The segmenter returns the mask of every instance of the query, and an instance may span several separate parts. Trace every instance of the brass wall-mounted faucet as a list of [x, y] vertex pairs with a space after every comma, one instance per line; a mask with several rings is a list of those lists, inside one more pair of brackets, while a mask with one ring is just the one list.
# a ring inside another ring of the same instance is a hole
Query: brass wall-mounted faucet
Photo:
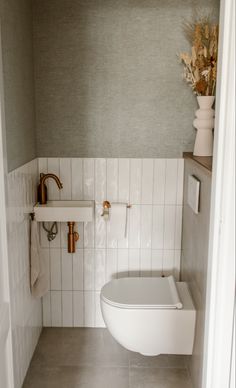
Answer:
[[50, 178], [54, 179], [57, 184], [58, 188], [62, 190], [63, 186], [60, 180], [55, 174], [49, 173], [48, 174], [40, 173], [40, 182], [38, 188], [38, 202], [41, 204], [46, 204], [47, 202], [47, 187], [45, 184], [46, 179]]

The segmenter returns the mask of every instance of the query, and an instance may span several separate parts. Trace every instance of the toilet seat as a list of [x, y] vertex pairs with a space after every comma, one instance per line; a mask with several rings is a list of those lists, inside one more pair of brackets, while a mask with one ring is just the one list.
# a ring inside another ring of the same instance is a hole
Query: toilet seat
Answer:
[[182, 309], [183, 306], [181, 302], [173, 275], [168, 277], [152, 278], [125, 278], [115, 279], [106, 284], [101, 291], [101, 300], [104, 302], [116, 307], [124, 309]]

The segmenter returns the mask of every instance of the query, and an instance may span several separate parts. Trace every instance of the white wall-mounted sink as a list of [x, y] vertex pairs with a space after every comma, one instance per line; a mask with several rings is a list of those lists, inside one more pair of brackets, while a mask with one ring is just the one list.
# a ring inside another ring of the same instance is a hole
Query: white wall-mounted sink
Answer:
[[46, 205], [42, 205], [38, 203], [34, 206], [35, 221], [42, 222], [46, 221], [51, 222], [55, 221], [60, 222], [67, 222], [71, 221], [78, 222], [88, 222], [93, 220], [94, 214], [94, 201], [72, 200], [52, 201], [48, 200]]

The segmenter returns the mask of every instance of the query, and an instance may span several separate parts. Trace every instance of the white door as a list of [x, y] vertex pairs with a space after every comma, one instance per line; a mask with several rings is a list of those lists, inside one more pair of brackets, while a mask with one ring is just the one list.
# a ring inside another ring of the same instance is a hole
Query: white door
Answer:
[[[2, 57], [1, 44], [0, 47], [0, 388], [14, 388], [13, 377], [12, 346], [11, 337], [10, 310], [9, 279], [8, 266], [7, 245], [6, 218], [5, 188], [4, 181], [4, 149], [5, 151], [4, 143], [4, 113], [2, 73]], [[1, 36], [0, 41], [1, 43]]]

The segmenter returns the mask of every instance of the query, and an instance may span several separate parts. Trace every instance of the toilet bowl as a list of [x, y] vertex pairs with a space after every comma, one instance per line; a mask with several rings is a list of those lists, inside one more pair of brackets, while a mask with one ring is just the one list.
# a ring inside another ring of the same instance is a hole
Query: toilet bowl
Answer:
[[127, 349], [136, 352], [149, 356], [153, 356], [161, 354], [184, 354], [188, 355], [192, 354], [196, 316], [196, 312], [186, 282], [176, 282], [172, 276], [168, 277], [146, 278], [125, 278], [115, 279], [104, 285], [101, 291], [100, 297], [102, 314], [106, 325], [112, 336], [123, 346]]

